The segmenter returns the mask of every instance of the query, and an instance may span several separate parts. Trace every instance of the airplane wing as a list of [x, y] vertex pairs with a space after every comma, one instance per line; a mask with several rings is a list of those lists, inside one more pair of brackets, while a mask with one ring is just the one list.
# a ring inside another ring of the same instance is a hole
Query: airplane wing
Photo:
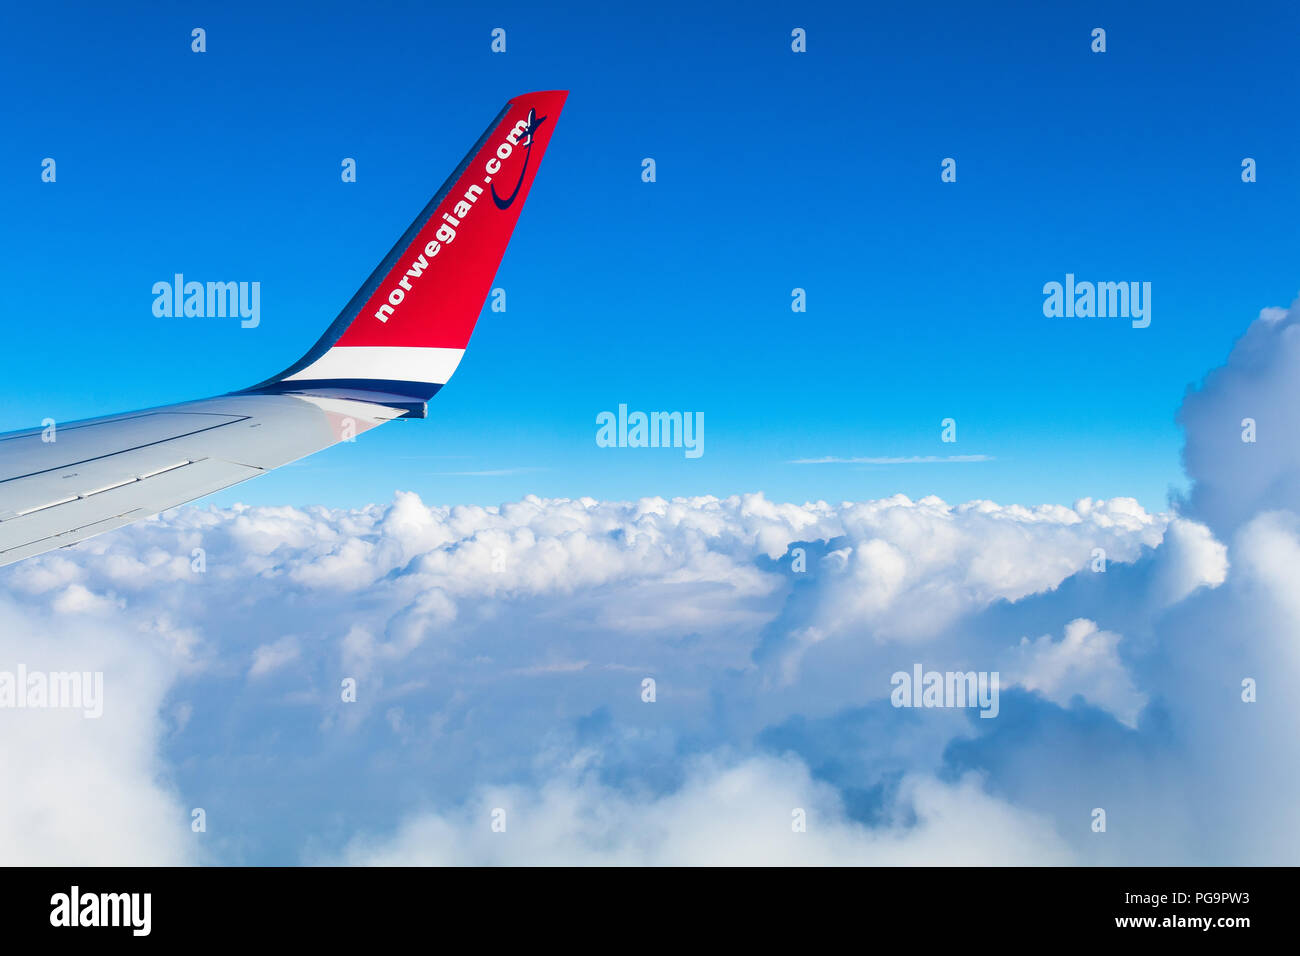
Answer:
[[394, 418], [424, 418], [428, 400], [448, 381], [462, 357], [566, 97], [565, 91], [546, 91], [512, 99], [311, 350], [285, 371], [252, 387], [218, 397], [0, 435], [0, 566], [62, 547], [220, 490], [355, 436]]

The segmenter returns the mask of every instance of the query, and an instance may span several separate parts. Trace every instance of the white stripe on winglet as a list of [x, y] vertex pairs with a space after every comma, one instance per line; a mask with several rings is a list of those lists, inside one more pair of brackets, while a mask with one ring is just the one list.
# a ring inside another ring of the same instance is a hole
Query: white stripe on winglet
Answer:
[[335, 346], [306, 368], [289, 376], [285, 380], [332, 379], [372, 379], [445, 384], [456, 369], [464, 353], [463, 349], [436, 348]]

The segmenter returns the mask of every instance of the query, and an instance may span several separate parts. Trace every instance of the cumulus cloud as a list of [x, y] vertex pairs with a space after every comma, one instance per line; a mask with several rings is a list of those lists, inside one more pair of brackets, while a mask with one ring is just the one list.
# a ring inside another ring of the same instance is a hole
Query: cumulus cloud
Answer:
[[1266, 307], [1234, 346], [1225, 365], [1209, 373], [1200, 387], [1186, 395], [1177, 419], [1185, 430], [1184, 467], [1193, 484], [1187, 512], [1203, 521], [1223, 538], [1259, 512], [1281, 509], [1300, 512], [1300, 443], [1295, 440], [1300, 428], [1300, 299], [1286, 309]]
[[1049, 634], [1032, 641], [1025, 636], [1008, 664], [1007, 673], [1011, 683], [1042, 694], [1045, 698], [1067, 707], [1076, 695], [1088, 702], [1108, 711], [1127, 726], [1135, 728], [1138, 714], [1147, 699], [1136, 688], [1118, 652], [1121, 635], [1099, 630], [1095, 622], [1081, 618], [1067, 623], [1062, 641], [1054, 641]]
[[54, 696], [7, 701], [0, 711], [0, 780], [0, 854], [7, 865], [172, 865], [202, 861], [203, 850], [188, 840], [190, 817], [158, 752], [165, 731], [159, 714], [168, 688], [187, 664], [184, 652], [145, 621], [122, 622], [115, 601], [74, 584], [60, 586], [52, 578], [42, 607], [0, 596], [0, 670], [11, 680], [36, 674], [52, 685], [59, 675], [83, 675], [87, 692], [99, 679], [99, 716], [88, 716], [85, 706], [53, 706]]

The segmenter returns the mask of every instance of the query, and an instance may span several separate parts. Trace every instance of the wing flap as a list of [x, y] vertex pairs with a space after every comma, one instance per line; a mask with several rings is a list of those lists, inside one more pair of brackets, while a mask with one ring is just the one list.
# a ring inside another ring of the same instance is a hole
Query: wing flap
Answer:
[[77, 541], [216, 491], [260, 474], [262, 470], [218, 459], [204, 459], [183, 463], [153, 475], [136, 479], [100, 492], [53, 504], [0, 522], [0, 563], [4, 563]]
[[[76, 469], [124, 452], [151, 447], [237, 421], [240, 416], [215, 412], [156, 410], [42, 429], [34, 429], [0, 437], [0, 482], [10, 482], [57, 470]], [[15, 489], [17, 485], [6, 485], [6, 490]]]
[[409, 411], [400, 401], [393, 406], [347, 397], [285, 394], [224, 396], [130, 415], [72, 424], [55, 429], [48, 443], [39, 429], [15, 434], [0, 442], [0, 477], [0, 544], [0, 566], [102, 533], [230, 486], [360, 434]]

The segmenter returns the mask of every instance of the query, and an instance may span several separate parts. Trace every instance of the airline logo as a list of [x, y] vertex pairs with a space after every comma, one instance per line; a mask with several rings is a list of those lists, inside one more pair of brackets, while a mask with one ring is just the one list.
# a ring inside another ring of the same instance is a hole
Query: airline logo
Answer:
[[[407, 268], [388, 286], [373, 315], [381, 324], [400, 317], [403, 305], [415, 290], [415, 284], [434, 269], [434, 260], [456, 241], [459, 230], [464, 228], [486, 186], [499, 210], [507, 210], [513, 205], [524, 185], [529, 168], [535, 133], [549, 117], [537, 117], [536, 109], [530, 107], [526, 117], [517, 120], [484, 161], [482, 152], [476, 159], [480, 164], [481, 182], [465, 182], [474, 170], [472, 165], [456, 186], [463, 190], [458, 197], [445, 200], [452, 208], [444, 210], [422, 230], [421, 239], [430, 226], [436, 227], [431, 237], [421, 247], [417, 239], [414, 258], [408, 260]], [[493, 179], [502, 172], [504, 163], [522, 153], [523, 158], [515, 184], [509, 195], [503, 199], [497, 192]]]
[[534, 109], [530, 109], [528, 117], [524, 124], [525, 135], [523, 139], [518, 145], [525, 149], [524, 163], [521, 169], [519, 178], [514, 189], [508, 198], [504, 200], [497, 195], [495, 185], [490, 186], [490, 190], [494, 201], [499, 209], [507, 209], [512, 205], [520, 190], [527, 170], [532, 148], [533, 132], [549, 117], [543, 117], [539, 120]]

